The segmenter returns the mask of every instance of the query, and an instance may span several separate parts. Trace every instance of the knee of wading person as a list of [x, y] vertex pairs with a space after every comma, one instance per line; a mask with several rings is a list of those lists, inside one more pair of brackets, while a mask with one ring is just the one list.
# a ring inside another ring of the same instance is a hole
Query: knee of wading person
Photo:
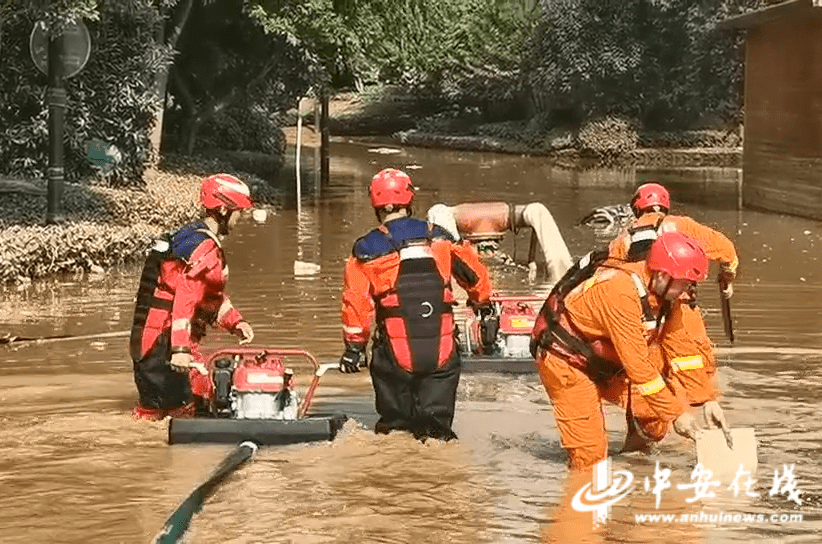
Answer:
[[607, 438], [600, 394], [596, 385], [581, 371], [569, 365], [559, 358], [550, 355], [538, 364], [541, 379], [552, 401], [554, 416], [562, 445], [569, 453], [571, 464], [575, 466], [598, 462], [607, 456]]
[[631, 386], [630, 380], [622, 373], [611, 378], [602, 384], [597, 386], [601, 398], [621, 408], [625, 409], [628, 404], [628, 391]]
[[574, 417], [563, 417], [563, 414], [555, 409], [554, 414], [562, 446], [566, 449], [573, 449], [577, 448], [603, 450], [607, 449], [607, 437], [604, 422], [604, 418], [600, 412]]

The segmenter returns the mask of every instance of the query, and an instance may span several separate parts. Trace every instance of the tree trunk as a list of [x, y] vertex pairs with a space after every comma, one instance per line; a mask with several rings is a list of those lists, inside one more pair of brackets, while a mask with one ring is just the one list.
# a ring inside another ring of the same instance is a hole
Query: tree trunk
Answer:
[[[159, 161], [162, 141], [163, 123], [165, 109], [170, 66], [164, 65], [157, 72], [154, 77], [154, 93], [158, 103], [158, 107], [156, 111], [154, 125], [150, 137], [150, 163], [154, 165]], [[162, 43], [171, 48], [175, 48], [181, 34], [188, 20], [192, 8], [193, 0], [184, 0], [177, 8], [173, 14], [174, 24], [170, 33], [166, 36], [165, 27], [166, 13], [159, 7], [161, 20], [155, 34], [156, 43]]]
[[191, 155], [193, 154], [199, 130], [204, 120], [200, 116], [196, 116], [186, 123], [186, 128], [184, 137], [185, 153], [187, 155]]
[[[157, 108], [155, 111], [154, 124], [150, 135], [149, 164], [155, 166], [159, 162], [161, 149], [164, 113], [166, 105], [166, 91], [168, 80], [168, 74], [169, 68], [163, 65], [154, 76], [154, 86], [153, 90], [157, 101]], [[155, 37], [157, 43], [164, 43], [164, 24], [161, 22], [158, 26]]]
[[197, 116], [196, 106], [194, 99], [185, 82], [176, 67], [171, 69], [171, 78], [175, 91], [175, 96], [180, 102], [184, 117], [179, 128], [179, 136], [176, 148], [184, 150], [189, 148], [189, 138], [191, 130]]

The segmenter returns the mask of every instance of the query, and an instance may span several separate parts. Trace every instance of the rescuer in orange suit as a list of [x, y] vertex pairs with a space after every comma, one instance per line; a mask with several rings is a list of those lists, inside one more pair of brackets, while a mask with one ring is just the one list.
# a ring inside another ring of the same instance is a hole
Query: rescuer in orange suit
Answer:
[[201, 184], [200, 202], [205, 210], [205, 218], [186, 225], [156, 241], [145, 262], [138, 290], [130, 341], [130, 348], [139, 400], [132, 413], [135, 419], [159, 420], [167, 415], [176, 416], [192, 415], [194, 411], [192, 384], [201, 383], [194, 369], [203, 359], [197, 347], [209, 325], [217, 325], [239, 336], [242, 343], [253, 340], [253, 330], [233, 305], [225, 291], [228, 270], [219, 236], [227, 235], [238, 221], [241, 210], [251, 208], [250, 191], [244, 182], [229, 174], [219, 174], [205, 178]]
[[[708, 258], [697, 242], [678, 232], [662, 233], [653, 243], [646, 262], [622, 263], [607, 259], [607, 250], [600, 262], [588, 263], [589, 255], [577, 263], [555, 287], [540, 312], [532, 334], [532, 344], [541, 380], [553, 402], [554, 412], [563, 447], [567, 450], [571, 469], [583, 469], [607, 458], [607, 441], [601, 404], [603, 399], [632, 410], [635, 423], [645, 440], [658, 441], [665, 437], [672, 421], [674, 430], [685, 437], [694, 438], [697, 429], [695, 417], [686, 411], [684, 396], [665, 379], [665, 364], [661, 347], [675, 326], [681, 326], [682, 295], [707, 276]], [[717, 426], [727, 427], [723, 419]]]
[[[697, 241], [706, 253], [709, 259], [717, 262], [720, 268], [719, 281], [723, 288], [723, 296], [729, 299], [733, 292], [732, 283], [736, 276], [738, 257], [733, 243], [724, 235], [685, 216], [670, 215], [670, 194], [664, 187], [656, 183], [648, 183], [639, 187], [632, 198], [631, 207], [637, 219], [610, 244], [609, 252], [612, 258], [632, 262], [644, 260], [654, 239], [663, 232], [680, 232]], [[700, 310], [696, 305], [695, 291], [690, 294], [690, 304], [683, 305], [682, 311], [669, 320], [663, 352], [673, 374], [685, 390], [690, 404], [702, 407], [702, 414], [707, 422], [721, 410], [717, 402], [718, 392], [716, 381], [716, 360], [711, 340], [708, 336]]]
[[376, 328], [372, 345], [371, 376], [375, 393], [375, 402], [380, 418], [375, 427], [376, 433], [388, 433], [393, 430], [409, 431], [420, 440], [429, 437], [447, 440], [456, 438], [452, 428], [461, 363], [455, 335], [456, 329], [452, 309], [455, 304], [451, 281], [453, 277], [467, 292], [470, 304], [479, 312], [491, 311], [490, 301], [491, 287], [487, 271], [470, 245], [454, 243], [446, 230], [411, 216], [415, 189], [408, 175], [397, 169], [384, 169], [373, 177], [370, 187], [370, 199], [380, 225], [355, 242], [352, 253], [345, 266], [342, 311], [345, 351], [340, 360], [340, 370], [347, 373], [359, 371], [366, 363], [365, 349], [368, 341], [372, 315], [376, 311]]

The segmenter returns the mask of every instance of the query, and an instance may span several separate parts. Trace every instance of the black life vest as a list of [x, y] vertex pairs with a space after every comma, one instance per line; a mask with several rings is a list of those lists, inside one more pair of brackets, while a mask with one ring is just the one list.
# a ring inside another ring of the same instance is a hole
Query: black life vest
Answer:
[[453, 308], [453, 296], [450, 285], [443, 278], [431, 251], [432, 237], [430, 228], [425, 238], [406, 239], [400, 244], [393, 239], [388, 229], [383, 227], [381, 231], [392, 244], [400, 259], [396, 285], [390, 290], [375, 296], [376, 315], [378, 324], [378, 335], [384, 335], [399, 366], [414, 374], [429, 374], [441, 367], [449, 360], [455, 350]]
[[656, 223], [649, 225], [645, 225], [627, 228], [627, 232], [629, 237], [629, 245], [626, 257], [626, 262], [638, 262], [646, 259], [652, 245], [659, 235], [660, 227], [664, 219], [663, 215]]
[[204, 241], [212, 236], [203, 222], [196, 222], [184, 226], [176, 232], [163, 234], [157, 238], [152, 246], [148, 251], [141, 275], [137, 293], [129, 344], [130, 352], [133, 361], [139, 361], [142, 357], [142, 338], [149, 312], [153, 307], [170, 312], [172, 308], [172, 301], [157, 297], [156, 292], [159, 282], [162, 264], [170, 260], [180, 260], [186, 263], [196, 248]]

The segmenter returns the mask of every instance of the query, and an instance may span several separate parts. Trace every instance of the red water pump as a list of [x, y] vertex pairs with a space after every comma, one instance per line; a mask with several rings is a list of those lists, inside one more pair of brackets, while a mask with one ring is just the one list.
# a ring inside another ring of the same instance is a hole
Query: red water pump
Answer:
[[[311, 355], [300, 349], [288, 348], [236, 347], [221, 350], [211, 356], [200, 372], [193, 371], [191, 377], [192, 391], [197, 401], [199, 412], [222, 418], [294, 420], [301, 416], [308, 408], [321, 373], [319, 369], [327, 365], [319, 365]], [[308, 389], [302, 407], [295, 386], [293, 371], [285, 366], [283, 359], [292, 356], [301, 356], [309, 359], [315, 367], [315, 377]]]
[[490, 298], [494, 311], [480, 316], [468, 314], [462, 328], [464, 332], [461, 338], [463, 342], [463, 351], [469, 354], [496, 355], [505, 358], [530, 358], [529, 345], [531, 332], [535, 323], [537, 315], [536, 305], [541, 305], [544, 301], [544, 297], [531, 295], [515, 296], [494, 295]]

